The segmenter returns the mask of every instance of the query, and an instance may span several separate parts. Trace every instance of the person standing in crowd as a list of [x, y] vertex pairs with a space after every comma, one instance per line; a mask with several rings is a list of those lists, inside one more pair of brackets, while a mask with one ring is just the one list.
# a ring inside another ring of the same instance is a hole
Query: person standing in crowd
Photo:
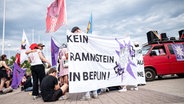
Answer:
[[63, 44], [61, 50], [59, 52], [59, 58], [60, 70], [59, 68], [60, 72], [60, 76], [59, 74], [61, 80], [61, 84], [66, 83], [68, 84], [68, 52], [67, 45], [65, 44]]
[[[41, 43], [40, 44], [39, 42], [38, 47], [41, 51], [42, 56], [45, 58], [45, 56], [43, 52], [43, 47], [44, 49], [45, 45]], [[45, 72], [49, 71], [48, 70], [48, 64], [43, 61], [42, 62], [45, 68]]]
[[[89, 100], [91, 98], [91, 94], [93, 98], [97, 98], [98, 97], [97, 90], [93, 90], [95, 91], [89, 91], [85, 93], [85, 95], [79, 100]], [[72, 28], [71, 32], [74, 33], [82, 33], [81, 29], [78, 27], [76, 26]]]
[[45, 69], [43, 64], [42, 61], [46, 63], [48, 63], [49, 67], [50, 66], [50, 62], [46, 59], [45, 58], [42, 54], [40, 50], [38, 49], [38, 45], [35, 43], [34, 43], [30, 46], [31, 50], [35, 49], [37, 51], [31, 52], [28, 54], [28, 61], [30, 62], [31, 66], [31, 71], [33, 79], [33, 89], [32, 94], [34, 101], [39, 95], [39, 91], [38, 78], [41, 84], [42, 80], [45, 76]]
[[[2, 56], [1, 54], [0, 61], [0, 94], [1, 94], [5, 93], [3, 92], [3, 88], [5, 83], [8, 78], [8, 74], [6, 74], [12, 72], [12, 69], [8, 66], [7, 65], [5, 61], [6, 61], [7, 57], [4, 53]], [[10, 86], [7, 88], [12, 90], [11, 86]]]
[[[39, 50], [40, 48], [40, 51], [43, 57], [45, 58], [45, 56], [43, 52], [41, 51], [43, 51], [43, 47], [44, 47], [46, 46], [41, 43], [39, 43], [40, 44], [37, 44]], [[36, 50], [34, 49], [30, 49], [32, 50], [28, 50], [27, 49], [26, 54], [28, 54], [32, 52], [36, 52]], [[46, 63], [42, 61], [44, 65]], [[30, 48], [32, 48], [31, 46]]]
[[[39, 42], [38, 47], [41, 51], [42, 55], [45, 57], [44, 53], [43, 52], [43, 47], [44, 47], [46, 46], [41, 43], [40, 44]], [[43, 63], [44, 63], [44, 62], [43, 61]]]
[[[60, 67], [59, 71], [60, 70], [59, 74], [60, 78], [60, 82], [61, 86], [65, 83], [69, 84], [68, 83], [68, 72], [69, 74], [68, 67], [68, 52], [67, 45], [65, 44], [63, 44], [62, 47], [59, 52], [59, 59], [58, 57], [59, 61], [59, 69]], [[69, 97], [66, 95], [62, 97], [65, 99], [66, 99]]]
[[[46, 46], [41, 43], [38, 43], [40, 44], [36, 44], [38, 45], [38, 49], [40, 50], [40, 55], [41, 53], [44, 58], [45, 58], [45, 56], [43, 52], [43, 47], [44, 47]], [[34, 49], [30, 49], [32, 50], [28, 50], [27, 49], [26, 54], [28, 54], [32, 52], [36, 52], [36, 50]], [[42, 61], [42, 62], [44, 66], [46, 71], [46, 68], [50, 67], [49, 66], [46, 62]]]
[[50, 68], [49, 72], [48, 70], [48, 75], [45, 77], [44, 78], [41, 84], [41, 95], [44, 102], [50, 102], [58, 100], [62, 95], [64, 95], [68, 88], [68, 84], [66, 83], [65, 82], [61, 88], [60, 86], [57, 79], [57, 70], [53, 68]]

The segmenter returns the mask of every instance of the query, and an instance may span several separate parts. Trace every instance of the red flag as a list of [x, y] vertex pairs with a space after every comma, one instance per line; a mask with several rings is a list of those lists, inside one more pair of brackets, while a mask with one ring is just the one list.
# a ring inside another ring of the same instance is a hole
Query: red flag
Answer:
[[65, 23], [66, 25], [66, 11], [65, 0], [56, 0], [51, 4], [50, 5], [47, 9], [46, 25], [46, 32], [54, 32], [58, 30], [60, 26], [64, 25]]
[[15, 57], [15, 63], [17, 63], [20, 67], [20, 53], [17, 53]]

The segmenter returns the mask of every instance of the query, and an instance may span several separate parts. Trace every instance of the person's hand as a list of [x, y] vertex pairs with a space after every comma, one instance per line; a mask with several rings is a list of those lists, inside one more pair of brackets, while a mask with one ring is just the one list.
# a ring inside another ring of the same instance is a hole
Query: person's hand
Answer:
[[12, 69], [10, 67], [8, 71], [12, 72]]
[[51, 66], [50, 62], [49, 64], [48, 62], [48, 68], [52, 67]]

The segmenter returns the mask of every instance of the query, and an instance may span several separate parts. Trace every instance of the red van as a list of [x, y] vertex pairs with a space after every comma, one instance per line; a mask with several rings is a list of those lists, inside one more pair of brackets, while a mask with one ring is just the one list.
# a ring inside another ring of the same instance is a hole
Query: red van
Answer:
[[[184, 40], [178, 40], [174, 41], [164, 41], [148, 44], [143, 46], [142, 50], [144, 63], [145, 72], [145, 76], [147, 81], [151, 81], [155, 79], [157, 75], [159, 77], [163, 75], [172, 74], [176, 74], [180, 77], [184, 77], [184, 61], [182, 60], [177, 60], [175, 53], [173, 49], [172, 44], [179, 44], [184, 46]], [[183, 59], [184, 57], [184, 53], [183, 51], [180, 50], [180, 54], [183, 54]]]

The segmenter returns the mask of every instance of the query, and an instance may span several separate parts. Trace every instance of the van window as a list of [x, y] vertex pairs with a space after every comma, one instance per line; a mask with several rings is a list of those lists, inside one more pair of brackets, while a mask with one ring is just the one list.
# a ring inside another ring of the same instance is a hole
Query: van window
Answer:
[[[174, 54], [174, 51], [171, 44], [169, 44], [168, 47], [171, 54]], [[183, 45], [184, 47], [184, 44]]]
[[168, 47], [171, 54], [174, 54], [174, 51], [170, 43], [168, 46]]
[[165, 47], [163, 46], [156, 46], [151, 50], [155, 52], [157, 56], [161, 55], [165, 55], [166, 54]]
[[144, 46], [142, 49], [142, 53], [143, 55], [148, 54], [146, 53], [150, 50], [151, 46]]

